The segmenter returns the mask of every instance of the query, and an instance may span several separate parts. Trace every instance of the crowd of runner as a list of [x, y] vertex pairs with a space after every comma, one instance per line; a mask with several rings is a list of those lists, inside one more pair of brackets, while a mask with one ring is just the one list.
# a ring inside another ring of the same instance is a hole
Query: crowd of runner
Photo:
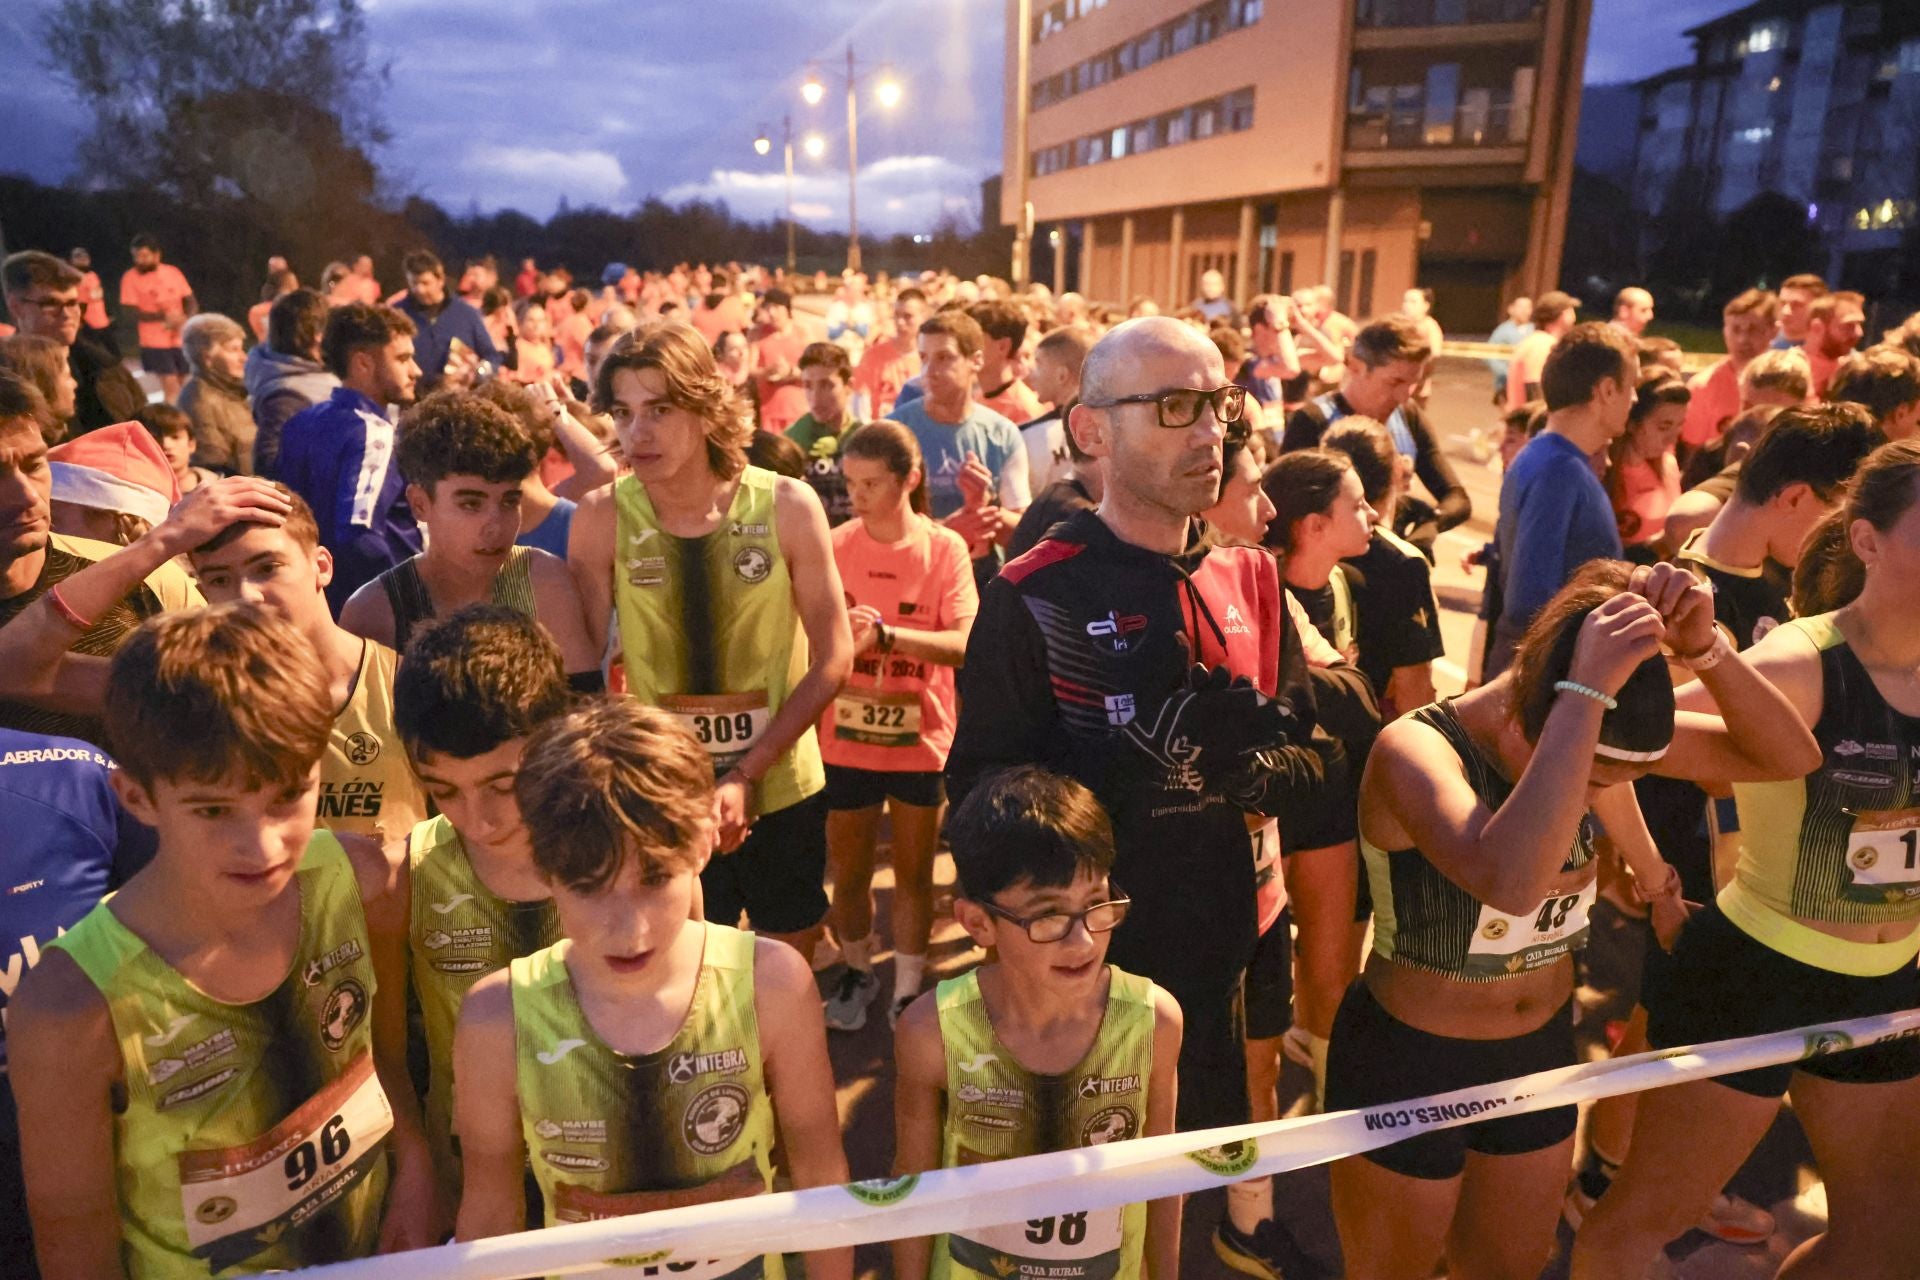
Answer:
[[[1561, 292], [1512, 302], [1485, 422], [1449, 424], [1505, 467], [1471, 672], [1457, 696], [1437, 692], [1436, 538], [1472, 513], [1429, 406], [1441, 337], [1426, 290], [1365, 325], [1338, 313], [1330, 288], [1234, 301], [1216, 272], [1177, 314], [949, 275], [802, 277], [735, 264], [597, 276], [407, 254], [398, 291], [362, 256], [303, 282], [277, 258], [244, 320], [212, 313], [144, 235], [118, 293], [139, 338], [124, 360], [87, 254], [15, 253], [0, 270], [12, 331], [0, 339], [0, 1010], [0, 1276], [161, 1277], [262, 1272], [849, 1179], [827, 1040], [884, 1015], [894, 1032], [894, 1175], [1274, 1117], [1283, 1056], [1312, 1070], [1315, 1107], [1370, 1108], [1572, 1064], [1578, 960], [1598, 898], [1645, 922], [1646, 973], [1619, 1052], [1669, 1048], [1920, 1006], [1920, 318], [1863, 347], [1865, 300], [1804, 275], [1725, 303], [1726, 355], [1690, 377], [1637, 287], [1596, 322]], [[1331, 1188], [1347, 1276], [1535, 1278], [1570, 1223], [1574, 1280], [1642, 1277], [1688, 1229], [1759, 1244], [1775, 1224], [1725, 1189], [1789, 1097], [1828, 1190], [1829, 1224], [1782, 1264], [1790, 1277], [1908, 1277], [1920, 1252], [1920, 1038], [1907, 1037], [1598, 1104], [1577, 1152], [1573, 1106], [1480, 1119], [1338, 1161]], [[1020, 1223], [895, 1243], [898, 1276], [1173, 1277], [1180, 1269], [1178, 1200], [1085, 1213], [1038, 1198]], [[1232, 1183], [1211, 1246], [1236, 1271], [1277, 1280], [1300, 1254], [1265, 1178]], [[635, 1275], [782, 1276], [791, 1258], [635, 1258]], [[929, 939], [945, 911], [977, 947], [971, 966], [927, 989]], [[807, 1275], [849, 1276], [847, 1249], [807, 1255]], [[881, 922], [871, 886], [884, 847], [895, 886]]]

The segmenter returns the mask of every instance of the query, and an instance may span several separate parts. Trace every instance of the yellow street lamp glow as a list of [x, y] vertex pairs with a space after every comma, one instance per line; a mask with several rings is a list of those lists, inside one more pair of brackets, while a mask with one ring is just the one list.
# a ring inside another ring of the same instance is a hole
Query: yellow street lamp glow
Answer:
[[902, 96], [902, 88], [898, 81], [891, 78], [887, 78], [880, 81], [876, 88], [876, 98], [879, 104], [884, 108], [890, 109], [898, 105]]
[[809, 157], [817, 160], [823, 155], [826, 149], [826, 144], [824, 138], [817, 134], [810, 134], [805, 139], [803, 144], [805, 152]]
[[757, 154], [764, 156], [770, 153], [771, 141], [765, 134], [756, 137], [753, 144]]
[[824, 98], [825, 86], [816, 75], [810, 73], [801, 86], [801, 94], [804, 100], [810, 105], [816, 105]]

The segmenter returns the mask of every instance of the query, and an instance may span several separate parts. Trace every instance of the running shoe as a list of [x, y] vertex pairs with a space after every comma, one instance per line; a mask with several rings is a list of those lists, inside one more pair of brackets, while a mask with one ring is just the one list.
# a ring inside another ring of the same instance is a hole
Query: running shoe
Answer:
[[872, 972], [847, 968], [825, 1002], [825, 1022], [830, 1029], [845, 1031], [858, 1031], [866, 1025], [868, 1008], [879, 990], [879, 978]]
[[1224, 1214], [1212, 1236], [1214, 1252], [1225, 1265], [1238, 1272], [1266, 1280], [1284, 1280], [1285, 1271], [1290, 1268], [1296, 1277], [1317, 1275], [1317, 1269], [1276, 1219], [1263, 1220], [1252, 1233], [1241, 1233]]
[[1758, 1245], [1766, 1243], [1774, 1233], [1776, 1224], [1774, 1216], [1766, 1210], [1740, 1197], [1724, 1193], [1716, 1196], [1712, 1205], [1697, 1226], [1698, 1230], [1719, 1240], [1736, 1245]]

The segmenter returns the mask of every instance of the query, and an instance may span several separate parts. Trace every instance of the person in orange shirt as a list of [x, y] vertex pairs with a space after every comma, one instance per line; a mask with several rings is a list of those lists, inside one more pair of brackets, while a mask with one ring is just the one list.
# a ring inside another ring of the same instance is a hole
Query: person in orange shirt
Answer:
[[870, 344], [854, 374], [853, 385], [856, 394], [864, 394], [869, 400], [863, 418], [878, 419], [890, 413], [905, 383], [920, 372], [916, 341], [919, 328], [929, 311], [928, 299], [920, 288], [909, 286], [897, 292], [893, 305], [893, 333], [891, 337]]
[[523, 303], [520, 308], [516, 347], [517, 366], [512, 375], [515, 380], [529, 385], [546, 381], [557, 365], [553, 331], [546, 308], [536, 299]]
[[1812, 393], [1817, 398], [1824, 396], [1839, 364], [1858, 347], [1864, 335], [1864, 296], [1854, 291], [1838, 291], [1817, 299], [1810, 306], [1806, 342], [1802, 345], [1811, 366], [1813, 377]]
[[[727, 332], [744, 332], [749, 326], [749, 317], [737, 298], [732, 279], [725, 272], [714, 272], [701, 304], [687, 319], [712, 348], [717, 343], [720, 335]], [[673, 297], [684, 296], [684, 280], [682, 286], [673, 289]]]
[[1022, 379], [1023, 357], [1029, 361], [1031, 353], [1026, 347], [1028, 323], [1025, 313], [1016, 305], [1003, 301], [987, 301], [974, 304], [967, 313], [983, 328], [986, 338], [981, 368], [974, 390], [975, 399], [1017, 425], [1037, 419], [1047, 407]]
[[248, 324], [258, 344], [267, 341], [268, 320], [274, 301], [300, 288], [296, 275], [289, 269], [281, 268], [270, 271], [261, 292], [260, 300], [248, 310]]
[[785, 290], [770, 288], [763, 294], [755, 319], [759, 327], [754, 339], [751, 359], [762, 430], [777, 434], [782, 433], [808, 411], [808, 406], [798, 365], [808, 343], [793, 323], [791, 297]]
[[154, 237], [145, 233], [135, 236], [131, 244], [134, 266], [122, 276], [120, 303], [135, 310], [138, 320], [138, 342], [143, 370], [159, 378], [166, 401], [174, 402], [189, 370], [182, 349], [181, 328], [198, 307], [187, 279], [177, 268], [163, 262], [161, 249]]
[[559, 347], [560, 357], [559, 369], [569, 378], [585, 382], [585, 346], [595, 324], [592, 309], [593, 297], [585, 288], [575, 288], [567, 296], [568, 312], [554, 328], [554, 340]]
[[361, 302], [371, 305], [378, 305], [382, 300], [382, 288], [374, 275], [373, 261], [369, 255], [361, 254], [353, 260], [349, 274], [342, 284], [342, 292], [348, 301]]
[[85, 247], [76, 247], [69, 253], [69, 264], [83, 274], [79, 288], [79, 297], [83, 307], [82, 323], [86, 336], [117, 357], [119, 349], [106, 306], [104, 287], [97, 273], [92, 270], [90, 253]]
[[1680, 438], [1681, 462], [1695, 451], [1717, 440], [1727, 422], [1741, 411], [1740, 375], [1748, 363], [1768, 349], [1776, 328], [1778, 301], [1772, 292], [1750, 288], [1728, 301], [1723, 309], [1723, 336], [1728, 354], [1689, 381], [1691, 396]]

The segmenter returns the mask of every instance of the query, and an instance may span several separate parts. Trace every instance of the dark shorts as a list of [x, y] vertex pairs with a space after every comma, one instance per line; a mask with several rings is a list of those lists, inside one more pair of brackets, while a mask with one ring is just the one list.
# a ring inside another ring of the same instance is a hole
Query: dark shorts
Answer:
[[[1362, 980], [1356, 980], [1344, 997], [1331, 1033], [1326, 1073], [1325, 1108], [1328, 1112], [1368, 1107], [1462, 1089], [1575, 1064], [1571, 1000], [1537, 1030], [1508, 1039], [1472, 1040], [1433, 1035], [1398, 1021], [1382, 1007]], [[1420, 1135], [1362, 1154], [1366, 1160], [1407, 1177], [1436, 1180], [1460, 1175], [1468, 1151], [1486, 1155], [1518, 1155], [1549, 1148], [1569, 1138], [1575, 1131], [1578, 1110], [1572, 1105], [1535, 1112], [1505, 1116]]]
[[715, 854], [701, 875], [707, 920], [734, 926], [744, 911], [751, 928], [761, 932], [800, 933], [824, 920], [829, 904], [823, 885], [826, 871], [825, 794], [817, 794], [786, 808], [758, 816], [742, 846], [731, 854]]
[[[1636, 797], [1656, 847], [1680, 875], [1684, 899], [1700, 903], [1712, 902], [1715, 893], [1711, 839], [1706, 820], [1707, 805], [1712, 802], [1703, 790], [1690, 782], [1647, 774], [1633, 783]], [[1654, 992], [1671, 972], [1672, 956], [1660, 944], [1652, 929], [1646, 927], [1639, 1004], [1649, 1008]]]
[[1293, 987], [1290, 912], [1284, 908], [1279, 916], [1256, 945], [1252, 961], [1243, 977], [1243, 1000], [1245, 1020], [1245, 1039], [1266, 1040], [1281, 1037], [1291, 1024]]
[[824, 791], [826, 809], [833, 811], [861, 810], [880, 806], [887, 798], [903, 804], [934, 809], [945, 801], [944, 775], [937, 771], [878, 771], [827, 764], [825, 768], [826, 786]]
[[175, 375], [185, 378], [191, 373], [181, 348], [154, 348], [142, 346], [139, 350], [142, 369], [146, 372], [158, 376]]
[[[1713, 903], [1690, 919], [1674, 949], [1669, 970], [1648, 1000], [1648, 1041], [1656, 1049], [1755, 1035], [1920, 1007], [1920, 971], [1911, 962], [1884, 976], [1859, 977], [1811, 966], [1777, 952], [1744, 932]], [[1920, 1077], [1920, 1040], [1907, 1038], [1848, 1052], [1821, 1054], [1801, 1061], [1717, 1076], [1717, 1082], [1752, 1096], [1777, 1098], [1785, 1094], [1795, 1070], [1843, 1083], [1886, 1083]]]

